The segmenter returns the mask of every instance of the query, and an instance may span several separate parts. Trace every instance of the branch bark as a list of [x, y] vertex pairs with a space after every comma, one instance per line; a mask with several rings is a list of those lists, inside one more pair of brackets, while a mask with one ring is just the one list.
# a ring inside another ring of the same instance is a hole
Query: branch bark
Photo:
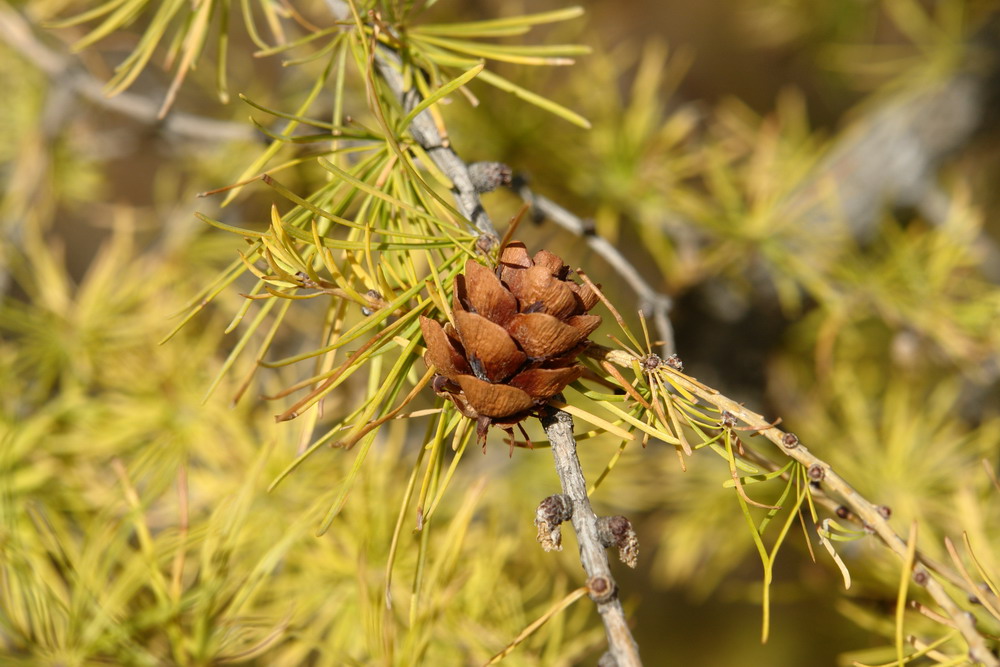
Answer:
[[[880, 507], [866, 498], [834, 471], [831, 465], [808, 450], [795, 435], [776, 428], [762, 416], [746, 408], [741, 404], [665, 365], [661, 365], [656, 371], [670, 375], [670, 382], [689, 392], [705, 403], [733, 415], [752, 430], [758, 432], [774, 444], [779, 452], [805, 466], [820, 484], [826, 494], [837, 496], [861, 521], [864, 525], [878, 535], [889, 549], [905, 562], [908, 556], [906, 541], [892, 528]], [[958, 575], [942, 564], [925, 557], [918, 551], [913, 567], [914, 576], [945, 613], [967, 643], [969, 661], [989, 667], [1000, 667], [1000, 662], [987, 645], [985, 637], [976, 629], [975, 618], [961, 607], [932, 573], [974, 596], [983, 595], [984, 591], [970, 590]], [[591, 355], [629, 368], [635, 359], [630, 353], [591, 345], [588, 351]]]
[[[499, 238], [496, 230], [482, 203], [470, 175], [468, 166], [442, 137], [432, 116], [427, 109], [415, 116], [410, 126], [410, 131], [416, 141], [441, 170], [449, 177], [453, 185], [452, 192], [461, 214], [473, 223], [481, 234], [489, 236], [496, 242]], [[380, 75], [403, 105], [407, 113], [421, 103], [422, 98], [416, 88], [404, 90], [402, 76], [398, 69], [400, 62], [399, 54], [380, 44], [376, 49], [375, 60]]]
[[608, 557], [599, 535], [597, 518], [589, 502], [586, 481], [577, 455], [572, 418], [568, 413], [554, 409], [550, 414], [540, 419], [550, 442], [556, 469], [564, 494], [570, 498], [572, 505], [572, 523], [577, 536], [581, 562], [588, 576], [588, 588], [602, 618], [609, 646], [609, 653], [617, 667], [631, 667], [641, 665], [638, 648], [630, 632], [618, 595], [617, 585], [611, 573]]

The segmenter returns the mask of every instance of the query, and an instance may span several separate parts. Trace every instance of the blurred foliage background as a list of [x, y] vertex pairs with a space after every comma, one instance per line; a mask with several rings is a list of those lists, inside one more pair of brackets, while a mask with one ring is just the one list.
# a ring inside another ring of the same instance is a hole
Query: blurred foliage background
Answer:
[[[168, 122], [153, 119], [177, 70], [164, 65], [165, 44], [119, 98], [141, 105], [125, 113], [89, 94], [141, 41], [151, 13], [75, 53], [70, 48], [100, 21], [60, 27], [57, 21], [99, 6], [72, 0], [0, 3], [3, 30], [0, 45], [0, 232], [0, 661], [16, 664], [212, 664], [482, 664], [583, 579], [571, 534], [564, 552], [546, 555], [535, 545], [534, 507], [559, 487], [547, 450], [508, 452], [500, 440], [463, 458], [427, 526], [398, 508], [417, 475], [427, 424], [393, 421], [381, 431], [343, 510], [325, 535], [314, 534], [354, 463], [353, 453], [323, 447], [269, 493], [269, 485], [313, 438], [313, 422], [274, 422], [287, 403], [263, 400], [301, 379], [286, 367], [256, 373], [252, 353], [226, 360], [240, 345], [240, 328], [224, 333], [253, 283], [243, 276], [166, 343], [159, 344], [245, 243], [194, 218], [195, 210], [233, 225], [265, 221], [277, 194], [257, 183], [228, 204], [196, 194], [235, 182], [264, 150], [266, 138], [246, 121], [271, 122], [236, 95], [289, 111], [301, 104], [321, 64], [281, 67], [285, 53], [262, 58], [232, 2], [222, 95], [214, 41], [180, 87]], [[542, 193], [595, 224], [675, 304], [672, 315], [686, 372], [784, 424], [874, 502], [890, 506], [898, 533], [918, 521], [922, 550], [945, 560], [942, 538], [967, 531], [986, 572], [1000, 573], [1000, 493], [987, 471], [998, 469], [1000, 308], [994, 240], [998, 235], [996, 111], [1000, 35], [992, 3], [970, 0], [619, 2], [593, 0], [582, 16], [509, 43], [579, 43], [593, 50], [568, 68], [490, 62], [490, 69], [590, 120], [586, 130], [477, 81], [470, 87], [480, 104], [454, 94], [443, 113], [453, 146], [466, 160], [502, 160]], [[721, 459], [698, 454], [681, 470], [672, 446], [629, 447], [592, 498], [599, 512], [628, 514], [643, 546], [637, 571], [615, 570], [646, 664], [828, 665], [890, 661], [899, 562], [871, 537], [839, 545], [855, 580], [849, 592], [821, 549], [814, 563], [801, 534], [787, 541], [775, 568], [771, 639], [760, 646], [760, 567]], [[603, 631], [585, 600], [553, 619], [507, 658], [507, 664], [592, 664], [604, 649]], [[547, 247], [588, 272], [627, 317], [638, 304], [616, 272], [571, 235], [545, 220], [518, 230], [531, 248]], [[471, 21], [560, 8], [559, 2], [440, 1], [415, 22]], [[271, 345], [275, 358], [315, 347], [325, 311], [299, 304]], [[270, 15], [294, 6], [308, 22], [324, 18], [323, 2], [274, 2], [249, 8], [277, 41]], [[592, 482], [618, 449], [615, 440], [582, 441], [583, 466]], [[324, 179], [304, 163], [281, 172], [281, 183], [297, 192], [320, 186]], [[484, 198], [494, 220], [506, 220], [522, 205], [513, 190]], [[323, 414], [347, 413], [360, 380], [325, 400]], [[930, 641], [941, 629], [913, 611], [906, 630]], [[347, 88], [348, 112], [365, 116], [364, 90]]]

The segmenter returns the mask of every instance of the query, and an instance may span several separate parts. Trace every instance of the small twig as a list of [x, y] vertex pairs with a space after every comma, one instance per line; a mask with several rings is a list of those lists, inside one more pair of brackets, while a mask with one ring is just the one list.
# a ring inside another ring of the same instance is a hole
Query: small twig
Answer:
[[[701, 400], [723, 412], [728, 412], [742, 422], [774, 443], [778, 451], [803, 465], [825, 490], [828, 495], [837, 495], [869, 530], [873, 531], [901, 559], [907, 559], [907, 544], [889, 525], [886, 508], [869, 501], [834, 471], [830, 465], [812, 453], [793, 435], [775, 427], [761, 416], [737, 402], [673, 369], [663, 364], [659, 370], [669, 375], [672, 383], [696, 396]], [[967, 643], [969, 659], [989, 667], [1000, 667], [1000, 660], [990, 650], [983, 635], [976, 628], [974, 618], [963, 611], [939, 581], [927, 573], [932, 571], [965, 591], [967, 585], [949, 568], [918, 553], [913, 563], [913, 571], [918, 585], [925, 587], [929, 594], [951, 620]], [[591, 345], [588, 354], [628, 367], [635, 358], [631, 353]]]
[[602, 618], [609, 646], [609, 653], [618, 667], [629, 667], [641, 665], [638, 649], [629, 629], [618, 595], [617, 585], [611, 573], [608, 559], [598, 526], [598, 519], [594, 513], [587, 494], [587, 485], [576, 451], [576, 442], [574, 438], [572, 416], [561, 410], [554, 410], [549, 415], [542, 417], [541, 421], [549, 441], [564, 494], [569, 498], [572, 504], [572, 523], [577, 536], [581, 562], [588, 576], [588, 588]]
[[646, 315], [650, 316], [655, 324], [662, 344], [662, 356], [667, 357], [675, 353], [674, 331], [668, 315], [673, 303], [670, 297], [654, 289], [642, 276], [632, 263], [613, 245], [605, 239], [595, 234], [592, 225], [545, 197], [534, 193], [523, 179], [515, 179], [514, 186], [519, 195], [539, 215], [553, 222], [585, 240], [589, 247], [609, 264], [629, 285], [639, 297], [639, 309]]

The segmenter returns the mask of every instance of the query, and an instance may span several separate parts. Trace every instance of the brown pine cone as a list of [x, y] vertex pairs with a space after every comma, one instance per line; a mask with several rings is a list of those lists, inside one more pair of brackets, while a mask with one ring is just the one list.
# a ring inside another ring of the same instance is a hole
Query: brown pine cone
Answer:
[[478, 434], [482, 441], [490, 424], [509, 426], [523, 420], [584, 372], [576, 357], [587, 344], [587, 337], [602, 322], [600, 316], [584, 314], [599, 300], [593, 289], [567, 279], [568, 269], [559, 257], [543, 249], [531, 259], [523, 243], [512, 242], [503, 249], [495, 272], [471, 259], [466, 262], [465, 273], [456, 277], [454, 285], [454, 322], [443, 325], [422, 315], [421, 326], [427, 349], [424, 362], [435, 367], [434, 390], [453, 401], [465, 415], [478, 420]]

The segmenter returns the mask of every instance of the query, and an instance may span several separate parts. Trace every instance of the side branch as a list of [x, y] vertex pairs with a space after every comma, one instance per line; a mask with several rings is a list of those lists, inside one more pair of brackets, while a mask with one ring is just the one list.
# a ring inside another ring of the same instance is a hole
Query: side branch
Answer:
[[[597, 516], [593, 512], [587, 493], [587, 486], [576, 450], [572, 418], [567, 412], [555, 410], [540, 420], [550, 441], [556, 469], [565, 495], [569, 498], [572, 505], [571, 520], [578, 540], [581, 562], [588, 576], [588, 588], [602, 618], [609, 646], [608, 654], [616, 667], [631, 667], [641, 665], [638, 649], [629, 629], [618, 595], [617, 585], [611, 573], [608, 558], [600, 534]], [[602, 664], [610, 664], [606, 658]]]
[[[749, 426], [756, 429], [782, 451], [811, 471], [821, 471], [821, 484], [839, 497], [864, 523], [878, 534], [889, 549], [905, 561], [908, 555], [906, 541], [894, 531], [877, 505], [869, 501], [834, 471], [830, 465], [812, 453], [796, 439], [786, 439], [787, 433], [769, 425], [764, 418], [721, 394], [712, 394], [692, 383], [684, 381], [683, 376], [674, 376], [679, 383], [700, 398], [723, 410], [727, 410]], [[947, 592], [940, 582], [928, 573], [932, 570], [950, 579], [940, 566], [936, 566], [918, 555], [913, 566], [914, 579], [925, 587], [930, 595], [945, 612], [966, 641], [970, 660], [991, 667], [1000, 667], [1000, 662], [987, 646], [983, 635], [977, 630], [974, 617], [963, 611]]]
[[[672, 383], [722, 412], [729, 412], [737, 419], [772, 442], [778, 451], [806, 467], [814, 481], [821, 484], [827, 494], [835, 494], [860, 519], [867, 528], [875, 532], [890, 549], [905, 562], [908, 556], [906, 541], [894, 531], [880, 507], [868, 500], [832, 469], [831, 465], [810, 452], [795, 435], [776, 428], [762, 416], [746, 408], [741, 404], [665, 365], [661, 365], [658, 370], [668, 374]], [[925, 557], [919, 553], [913, 563], [913, 576], [915, 581], [926, 588], [928, 593], [946, 614], [955, 628], [959, 630], [968, 647], [968, 657], [972, 662], [990, 667], [1000, 667], [1000, 661], [987, 646], [985, 638], [976, 627], [974, 617], [962, 609], [932, 572], [972, 595], [982, 595], [983, 591], [969, 590], [960, 577], [945, 566]], [[619, 365], [629, 366], [634, 359], [630, 353], [592, 345], [589, 353]]]

